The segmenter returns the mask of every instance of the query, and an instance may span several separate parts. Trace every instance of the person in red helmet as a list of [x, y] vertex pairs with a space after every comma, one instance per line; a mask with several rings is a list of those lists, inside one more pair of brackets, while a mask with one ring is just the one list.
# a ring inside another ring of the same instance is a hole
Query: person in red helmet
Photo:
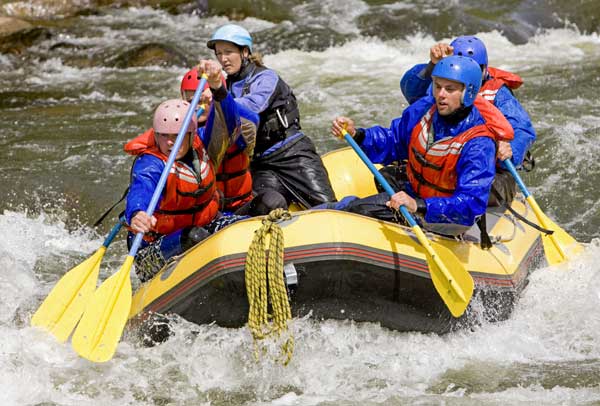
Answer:
[[[287, 209], [287, 203], [284, 197], [279, 192], [270, 189], [264, 190], [255, 195], [252, 189], [252, 178], [249, 167], [255, 144], [257, 128], [259, 124], [258, 115], [238, 103], [237, 108], [239, 112], [241, 121], [241, 135], [227, 150], [221, 163], [216, 172], [217, 187], [221, 194], [221, 211], [228, 214], [233, 213], [240, 215], [248, 215], [252, 216], [268, 214], [272, 209], [279, 208]], [[180, 90], [183, 99], [190, 101], [201, 80], [196, 66], [184, 74], [181, 83]], [[198, 118], [198, 132], [203, 141], [206, 134], [202, 129], [206, 121], [208, 108]], [[209, 93], [206, 99], [209, 107], [211, 98]], [[223, 78], [223, 87], [226, 82]]]
[[[191, 102], [201, 79], [198, 71], [198, 67], [194, 67], [183, 75], [180, 86], [180, 91], [182, 99]], [[198, 108], [203, 105], [205, 107], [202, 113], [197, 118], [199, 128], [203, 127], [207, 120], [210, 110], [210, 106], [212, 102], [212, 95], [208, 81], [204, 88], [202, 96], [199, 102]], [[223, 84], [225, 87], [225, 80], [223, 77]]]
[[186, 100], [174, 99], [163, 102], [155, 109], [152, 128], [127, 143], [124, 148], [126, 152], [136, 157], [131, 173], [131, 180], [126, 202], [125, 219], [129, 229], [128, 245], [132, 244], [135, 233], [144, 232], [144, 242], [135, 259], [136, 272], [142, 281], [148, 280], [161, 269], [170, 257], [180, 254], [222, 227], [244, 217], [237, 216], [223, 216], [220, 210], [220, 195], [216, 186], [216, 168], [220, 165], [229, 146], [236, 142], [242, 129], [236, 102], [223, 86], [220, 66], [215, 61], [200, 61], [200, 69], [208, 75], [209, 91], [213, 97], [206, 124], [201, 128], [202, 138], [197, 131], [197, 118], [193, 117], [169, 175], [154, 215], [149, 217], [146, 212], [190, 105]]

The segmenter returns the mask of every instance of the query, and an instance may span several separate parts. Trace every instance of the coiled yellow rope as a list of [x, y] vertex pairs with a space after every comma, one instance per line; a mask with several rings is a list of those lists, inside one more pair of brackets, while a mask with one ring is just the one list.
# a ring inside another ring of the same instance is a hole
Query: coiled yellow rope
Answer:
[[[255, 343], [274, 333], [278, 338], [283, 332], [288, 332], [287, 321], [291, 319], [291, 312], [284, 280], [283, 262], [284, 254], [284, 242], [283, 233], [277, 222], [291, 218], [290, 212], [283, 209], [275, 209], [263, 220], [261, 228], [255, 231], [254, 237], [247, 254], [245, 268], [245, 280], [249, 307], [248, 324]], [[284, 366], [288, 364], [293, 354], [294, 340], [292, 335], [288, 334], [287, 338], [281, 346]], [[268, 253], [268, 263], [265, 249], [267, 237], [270, 237]], [[258, 358], [257, 345], [255, 354]], [[272, 313], [269, 313], [269, 303]]]

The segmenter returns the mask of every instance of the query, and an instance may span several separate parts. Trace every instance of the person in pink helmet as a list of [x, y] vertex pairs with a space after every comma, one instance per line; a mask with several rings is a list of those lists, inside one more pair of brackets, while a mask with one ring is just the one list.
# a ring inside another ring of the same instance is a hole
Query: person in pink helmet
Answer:
[[126, 202], [125, 219], [129, 229], [128, 244], [131, 244], [136, 233], [144, 232], [144, 242], [135, 259], [136, 271], [142, 281], [148, 280], [162, 268], [168, 258], [180, 254], [220, 228], [243, 217], [237, 216], [223, 217], [219, 211], [220, 197], [216, 185], [215, 169], [220, 165], [229, 146], [234, 143], [241, 132], [241, 122], [236, 102], [223, 86], [220, 65], [213, 61], [201, 61], [198, 69], [207, 74], [212, 101], [206, 124], [197, 133], [197, 120], [194, 114], [167, 180], [156, 210], [153, 216], [148, 216], [146, 211], [190, 106], [189, 102], [181, 99], [171, 99], [163, 102], [155, 109], [152, 128], [127, 143], [124, 148], [127, 153], [136, 156], [131, 173], [131, 180]]

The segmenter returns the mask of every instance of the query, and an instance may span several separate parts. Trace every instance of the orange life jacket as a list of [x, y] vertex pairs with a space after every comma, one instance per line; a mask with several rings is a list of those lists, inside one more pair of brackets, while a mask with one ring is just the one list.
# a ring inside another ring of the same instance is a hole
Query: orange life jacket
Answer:
[[249, 169], [250, 160], [247, 154], [236, 145], [231, 145], [228, 149], [222, 162], [217, 171], [216, 180], [217, 178], [217, 187], [223, 194], [221, 202], [223, 211], [234, 211], [252, 199], [252, 178]]
[[456, 136], [443, 138], [428, 146], [428, 135], [432, 128], [432, 118], [437, 106], [433, 105], [430, 109], [421, 119], [412, 131], [409, 144], [407, 173], [409, 181], [413, 189], [421, 198], [436, 197], [447, 197], [452, 195], [455, 191], [457, 180], [456, 166], [463, 147], [470, 140], [477, 137], [493, 137], [486, 125], [477, 125]]
[[519, 88], [523, 84], [523, 80], [519, 75], [493, 67], [488, 67], [487, 70], [490, 78], [483, 83], [479, 92], [479, 94], [487, 100], [493, 103], [498, 91], [502, 86], [506, 86], [512, 90]]
[[[204, 226], [214, 219], [219, 209], [219, 196], [216, 186], [214, 168], [200, 139], [196, 135], [193, 142], [193, 150], [196, 156], [198, 168], [194, 168], [187, 164], [176, 160], [168, 175], [162, 199], [154, 214], [158, 221], [151, 231], [155, 234], [168, 234], [183, 228], [193, 226]], [[150, 129], [127, 143], [124, 148], [125, 152], [134, 155], [150, 154], [166, 162], [169, 158], [160, 151], [155, 142], [153, 129]], [[147, 239], [151, 240], [154, 236], [150, 233]]]

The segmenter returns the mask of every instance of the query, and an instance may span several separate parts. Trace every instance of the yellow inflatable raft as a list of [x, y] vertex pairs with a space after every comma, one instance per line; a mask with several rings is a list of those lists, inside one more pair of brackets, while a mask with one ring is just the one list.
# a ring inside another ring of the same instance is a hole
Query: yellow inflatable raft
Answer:
[[[285, 235], [284, 261], [292, 312], [295, 317], [310, 314], [316, 318], [348, 319], [378, 323], [389, 328], [404, 331], [443, 332], [484, 320], [502, 320], [508, 317], [532, 270], [546, 264], [540, 232], [516, 219], [509, 211], [501, 208], [490, 208], [487, 214], [487, 228], [494, 245], [489, 249], [480, 248], [480, 230], [475, 226], [459, 240], [426, 233], [429, 239], [450, 249], [473, 277], [476, 290], [467, 311], [459, 318], [452, 317], [432, 284], [424, 249], [408, 227], [342, 211], [318, 210], [293, 212], [291, 219], [279, 223]], [[261, 227], [262, 218], [253, 218], [230, 225], [170, 262], [150, 281], [140, 286], [134, 295], [130, 318], [144, 319], [151, 313], [176, 313], [195, 323], [216, 323], [223, 326], [236, 327], [245, 325], [248, 315], [248, 305], [244, 280], [244, 266], [247, 252], [255, 231]], [[366, 196], [376, 192], [373, 176], [350, 148], [326, 153], [323, 158], [338, 199], [348, 195]], [[512, 209], [535, 224], [536, 218], [519, 194], [512, 204]]]

